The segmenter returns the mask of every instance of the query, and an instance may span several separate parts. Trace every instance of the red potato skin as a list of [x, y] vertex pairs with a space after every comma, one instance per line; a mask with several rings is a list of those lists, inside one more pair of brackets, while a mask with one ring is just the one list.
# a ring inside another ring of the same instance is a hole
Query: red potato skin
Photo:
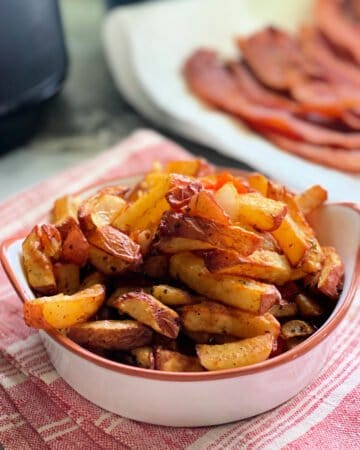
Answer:
[[77, 265], [82, 266], [86, 263], [88, 259], [89, 249], [89, 245], [84, 235], [75, 219], [71, 217], [70, 217], [56, 227], [59, 231], [63, 242], [61, 258], [63, 261], [73, 263]]

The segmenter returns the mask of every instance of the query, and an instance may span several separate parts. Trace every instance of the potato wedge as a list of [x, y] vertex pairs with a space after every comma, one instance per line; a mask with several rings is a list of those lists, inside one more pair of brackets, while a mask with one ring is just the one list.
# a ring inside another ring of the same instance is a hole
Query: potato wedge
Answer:
[[189, 176], [201, 176], [212, 172], [213, 170], [211, 166], [205, 160], [201, 159], [192, 159], [188, 160], [171, 161], [166, 164], [164, 168], [165, 172], [170, 174], [174, 173]]
[[281, 337], [284, 339], [288, 339], [296, 337], [308, 336], [314, 333], [315, 329], [308, 323], [304, 321], [300, 320], [292, 320], [285, 323], [281, 326]]
[[164, 284], [159, 285], [154, 285], [150, 290], [151, 295], [166, 305], [173, 306], [192, 304], [196, 302], [196, 298], [195, 298], [186, 291], [182, 289], [176, 288], [172, 286]]
[[100, 272], [96, 271], [95, 271], [86, 276], [82, 281], [80, 285], [80, 290], [82, 290], [90, 287], [94, 285], [95, 284], [101, 284], [105, 285], [106, 283], [106, 278], [104, 274]]
[[159, 240], [178, 237], [205, 242], [207, 247], [211, 246], [215, 248], [233, 249], [245, 256], [251, 254], [261, 243], [261, 237], [238, 226], [226, 226], [201, 217], [195, 217], [170, 211], [164, 214], [160, 223], [157, 235]]
[[154, 352], [151, 346], [144, 346], [143, 347], [139, 347], [132, 350], [131, 349], [131, 354], [135, 357], [137, 365], [137, 366], [148, 369], [154, 369], [155, 367], [155, 361]]
[[225, 275], [211, 274], [206, 268], [203, 259], [190, 253], [185, 252], [173, 255], [170, 260], [170, 273], [173, 278], [180, 280], [196, 292], [209, 298], [256, 314], [264, 314], [273, 304], [278, 303], [281, 297], [279, 292], [275, 286], [259, 282], [248, 278]]
[[298, 308], [300, 315], [304, 317], [318, 317], [325, 313], [325, 309], [314, 299], [311, 298], [307, 295], [300, 293], [295, 296], [295, 302]]
[[274, 305], [270, 308], [269, 313], [271, 314], [276, 318], [282, 319], [283, 318], [289, 318], [293, 317], [297, 314], [298, 310], [296, 303], [285, 303], [283, 304]]
[[186, 214], [202, 217], [206, 219], [211, 220], [224, 225], [230, 225], [230, 217], [226, 213], [224, 209], [217, 202], [214, 196], [214, 194], [209, 191], [202, 190], [196, 195], [192, 196], [186, 208]]
[[76, 325], [71, 327], [67, 331], [67, 336], [80, 345], [89, 346], [109, 350], [128, 350], [148, 344], [152, 338], [152, 330], [137, 321], [129, 320], [99, 320]]
[[319, 185], [314, 185], [295, 197], [295, 200], [298, 207], [305, 216], [310, 213], [324, 203], [327, 199], [327, 191]]
[[256, 228], [256, 229], [264, 231], [273, 231], [279, 228], [280, 225], [287, 212], [287, 207], [284, 203], [267, 198], [258, 193], [246, 193], [238, 195], [237, 203], [238, 213], [238, 217]]
[[36, 229], [39, 237], [44, 254], [53, 260], [57, 260], [60, 258], [62, 249], [62, 241], [61, 236], [59, 232], [55, 226], [51, 224], [45, 224]]
[[99, 283], [89, 288], [71, 295], [58, 294], [54, 296], [37, 298], [33, 300], [25, 302], [23, 306], [24, 312], [24, 318], [27, 325], [39, 329], [47, 329], [51, 327], [60, 329], [70, 327], [80, 323], [86, 322], [89, 318], [95, 314], [102, 304], [105, 298], [105, 287]]
[[59, 230], [62, 240], [62, 246], [61, 261], [67, 262], [82, 266], [87, 262], [89, 253], [89, 245], [83, 233], [75, 219], [70, 217], [56, 226]]
[[80, 203], [80, 199], [71, 195], [66, 195], [62, 197], [55, 200], [54, 205], [51, 216], [51, 222], [57, 225], [66, 220], [70, 217], [77, 221], [77, 217], [78, 209]]
[[240, 256], [237, 252], [229, 251], [216, 250], [204, 251], [204, 262], [209, 271], [213, 273], [220, 274], [245, 276], [276, 284], [281, 285], [290, 280], [292, 270], [286, 257], [273, 251], [263, 250], [256, 250], [250, 255], [246, 257]]
[[57, 290], [59, 293], [63, 293], [67, 295], [72, 294], [78, 291], [80, 287], [80, 270], [78, 265], [66, 263], [60, 263], [58, 262], [54, 264], [53, 268], [56, 281]]
[[118, 298], [130, 292], [140, 292], [142, 291], [149, 294], [151, 293], [151, 287], [147, 287], [131, 285], [124, 285], [126, 286], [121, 286], [115, 289], [115, 290], [109, 297], [106, 301], [106, 305], [114, 308], [116, 305]]
[[246, 366], [258, 363], [267, 359], [271, 353], [273, 345], [273, 336], [268, 332], [267, 334], [220, 345], [215, 345], [197, 344], [196, 349], [201, 365], [211, 371], [228, 369]]
[[186, 330], [193, 332], [200, 332], [230, 335], [239, 338], [245, 338], [252, 337], [269, 332], [276, 338], [280, 333], [280, 325], [276, 319], [269, 313], [262, 315], [256, 315], [218, 303], [209, 301], [204, 301], [196, 304], [184, 306], [179, 312], [182, 323]]
[[267, 197], [269, 183], [267, 178], [263, 175], [259, 173], [253, 173], [248, 176], [248, 182], [250, 187], [260, 193], [265, 197]]
[[198, 358], [196, 357], [185, 355], [178, 352], [172, 351], [158, 347], [155, 350], [155, 366], [156, 370], [164, 371], [177, 372], [197, 372], [204, 371], [204, 369], [201, 365]]
[[105, 252], [111, 256], [122, 260], [128, 264], [134, 267], [141, 262], [141, 257], [140, 246], [133, 241], [127, 235], [115, 228], [109, 225], [105, 225], [86, 233], [86, 237], [91, 245]]
[[146, 229], [154, 232], [164, 212], [169, 209], [169, 205], [165, 198], [165, 196], [171, 185], [171, 176], [167, 174], [158, 173], [153, 176], [152, 187], [126, 209], [118, 214], [113, 221], [112, 225], [122, 231], [129, 232]]
[[122, 273], [131, 268], [133, 265], [132, 263], [124, 260], [124, 259], [113, 256], [93, 246], [90, 246], [89, 253], [89, 261], [97, 270], [106, 275], [117, 275]]
[[238, 204], [237, 200], [239, 195], [237, 190], [235, 186], [232, 182], [227, 182], [221, 187], [216, 191], [214, 196], [217, 203], [221, 206], [231, 219], [231, 220], [236, 221], [238, 218]]
[[23, 259], [23, 264], [26, 276], [30, 286], [39, 293], [46, 294], [52, 294], [56, 293], [56, 281], [51, 260], [45, 253], [40, 240], [41, 230], [40, 226], [36, 225], [22, 243]]
[[81, 228], [85, 232], [107, 225], [111, 224], [115, 217], [125, 210], [127, 204], [125, 200], [118, 195], [102, 192], [103, 193], [98, 193], [85, 200], [80, 206], [78, 212], [78, 217]]
[[137, 291], [124, 294], [113, 302], [113, 306], [121, 313], [125, 313], [142, 323], [149, 326], [157, 332], [170, 338], [175, 339], [179, 333], [180, 323], [178, 314], [173, 310], [169, 308], [155, 298], [153, 296], [142, 291]]
[[316, 287], [320, 292], [333, 299], [337, 299], [342, 288], [344, 275], [344, 266], [339, 256], [333, 247], [323, 247], [322, 250], [325, 258], [323, 266], [320, 272], [314, 276], [310, 276], [305, 279], [305, 284], [306, 284], [312, 287]]

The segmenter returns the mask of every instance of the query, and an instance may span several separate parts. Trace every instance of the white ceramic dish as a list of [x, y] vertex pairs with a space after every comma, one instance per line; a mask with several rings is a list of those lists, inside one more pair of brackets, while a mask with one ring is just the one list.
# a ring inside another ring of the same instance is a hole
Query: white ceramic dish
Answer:
[[[206, 145], [220, 152], [240, 160], [261, 171], [265, 170], [269, 176], [300, 191], [315, 181], [329, 188], [329, 198], [333, 201], [351, 200], [360, 203], [360, 176], [354, 177], [315, 164], [280, 150], [270, 143], [220, 112], [204, 107], [188, 90], [181, 74], [181, 69], [187, 56], [200, 47], [212, 47], [228, 58], [236, 53], [233, 37], [239, 34], [247, 34], [267, 24], [272, 24], [293, 32], [300, 23], [310, 18], [313, 0], [300, 0], [296, 2], [253, 0], [179, 0], [171, 2], [154, 2], [114, 9], [107, 17], [104, 23], [104, 45], [110, 70], [117, 86], [128, 101], [151, 121], [176, 133]], [[293, 177], [295, 169], [298, 176]]]
[[[197, 426], [214, 425], [242, 419], [264, 412], [288, 400], [299, 392], [319, 373], [327, 358], [336, 336], [336, 329], [346, 313], [354, 297], [360, 274], [360, 208], [350, 204], [330, 204], [317, 211], [311, 219], [322, 244], [335, 246], [345, 264], [346, 275], [344, 289], [334, 312], [325, 324], [312, 336], [294, 349], [272, 359], [252, 366], [216, 372], [182, 373], [162, 372], [137, 368], [107, 360], [84, 349], [56, 331], [40, 333], [53, 365], [66, 382], [84, 397], [107, 410], [129, 418], [150, 423], [171, 426]], [[3, 243], [1, 251], [1, 260], [8, 276], [22, 301], [31, 300], [34, 296], [24, 275], [21, 262], [21, 245], [23, 237], [16, 236]], [[129, 185], [137, 181], [137, 177], [120, 181]], [[85, 191], [90, 193], [93, 189]]]

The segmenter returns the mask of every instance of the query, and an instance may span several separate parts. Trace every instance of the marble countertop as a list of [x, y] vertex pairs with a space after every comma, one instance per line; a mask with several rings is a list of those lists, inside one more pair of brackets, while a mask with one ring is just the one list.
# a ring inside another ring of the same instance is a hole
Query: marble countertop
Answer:
[[[95, 0], [61, 0], [61, 7], [70, 62], [69, 73], [63, 89], [59, 95], [48, 108], [38, 132], [29, 143], [0, 157], [0, 201], [66, 168], [89, 158], [123, 138], [136, 129], [142, 127], [153, 127], [150, 123], [129, 106], [116, 90], [106, 66], [102, 50], [101, 35], [101, 23], [106, 12], [103, 1]], [[170, 134], [158, 129], [161, 132], [172, 138], [192, 152], [203, 156], [215, 163], [243, 168], [245, 166], [235, 161], [217, 154], [213, 151]]]

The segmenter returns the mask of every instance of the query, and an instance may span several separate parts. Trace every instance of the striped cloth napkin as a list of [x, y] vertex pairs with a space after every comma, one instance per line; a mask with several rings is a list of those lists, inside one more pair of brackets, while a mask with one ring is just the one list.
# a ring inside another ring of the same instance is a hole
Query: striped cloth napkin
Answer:
[[[177, 449], [310, 449], [360, 449], [360, 304], [356, 301], [339, 331], [339, 336], [330, 358], [319, 377], [294, 398], [285, 404], [265, 414], [240, 422], [214, 427], [190, 428], [173, 428], [150, 425], [126, 419], [101, 409], [81, 397], [59, 377], [50, 362], [37, 332], [26, 327], [22, 318], [22, 305], [1, 269], [0, 274], [0, 442], [6, 450], [37, 449], [154, 449], [158, 450]], [[27, 229], [36, 222], [43, 220], [53, 200], [60, 194], [77, 190], [96, 181], [103, 182], [109, 179], [133, 174], [150, 169], [154, 159], [162, 161], [189, 157], [188, 153], [173, 143], [150, 131], [139, 131], [118, 145], [88, 162], [58, 175], [0, 204], [0, 240]]]

